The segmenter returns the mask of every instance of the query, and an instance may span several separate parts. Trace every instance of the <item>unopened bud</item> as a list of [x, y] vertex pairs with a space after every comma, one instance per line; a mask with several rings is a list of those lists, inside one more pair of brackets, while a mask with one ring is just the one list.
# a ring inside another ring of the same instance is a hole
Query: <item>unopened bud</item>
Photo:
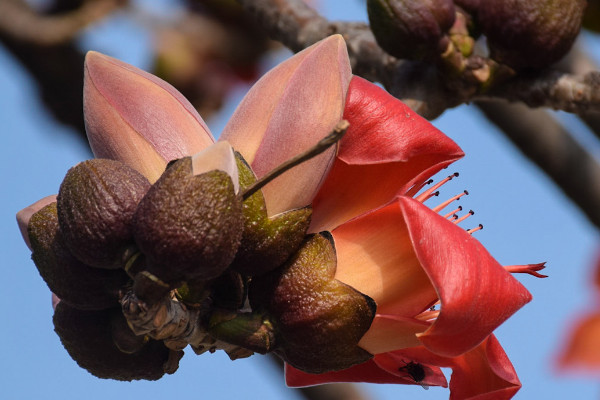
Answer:
[[512, 1], [498, 0], [486, 0], [481, 2], [478, 12], [478, 18], [482, 31], [487, 37], [492, 59], [517, 69], [524, 68], [543, 68], [557, 61], [564, 56], [571, 47], [580, 30], [583, 14], [586, 4], [586, 0], [516, 0]]
[[422, 59], [440, 55], [445, 50], [449, 43], [446, 33], [452, 27], [455, 17], [455, 8], [452, 0], [367, 0], [367, 7], [371, 29], [374, 34], [378, 44], [388, 53], [398, 58], [415, 59]]
[[56, 201], [44, 207], [32, 216], [28, 225], [28, 235], [32, 250], [32, 258], [40, 274], [52, 292], [56, 294], [62, 301], [80, 309], [103, 309], [118, 305], [118, 292], [130, 279], [123, 270], [109, 270], [90, 267], [77, 259], [70, 253], [63, 238], [59, 227]]
[[208, 280], [219, 276], [229, 265], [233, 259], [239, 245], [242, 232], [242, 223], [241, 198], [236, 194], [234, 184], [230, 175], [224, 171], [215, 169], [195, 176], [192, 157], [186, 157], [172, 164], [153, 186], [139, 204], [135, 217], [134, 235], [137, 244], [146, 257], [149, 271], [165, 282], [175, 284], [189, 280]]
[[276, 345], [274, 352], [294, 367], [309, 373], [317, 373], [345, 369], [368, 360], [373, 356], [357, 345], [361, 338], [369, 328], [375, 315], [376, 305], [372, 299], [335, 279], [336, 259], [335, 251], [331, 238], [319, 233], [309, 238], [285, 266], [252, 280], [250, 284], [250, 300], [252, 308], [258, 312], [264, 311], [272, 324], [275, 333]]
[[124, 381], [139, 380], [156, 380], [164, 376], [166, 366], [172, 367], [169, 363], [170, 352], [162, 342], [151, 340], [136, 351], [130, 354], [121, 351], [113, 341], [112, 322], [115, 313], [120, 313], [120, 309], [111, 309], [96, 311], [86, 311], [73, 308], [61, 301], [56, 307], [53, 319], [55, 330], [68, 353], [78, 365], [99, 378], [112, 379]]
[[81, 163], [70, 169], [61, 185], [57, 199], [60, 228], [66, 243], [72, 253], [81, 261], [91, 266], [103, 268], [122, 268], [132, 254], [133, 241], [132, 228], [132, 219], [139, 202], [150, 187], [148, 180], [138, 172], [124, 164], [117, 161], [105, 159], [93, 159]]

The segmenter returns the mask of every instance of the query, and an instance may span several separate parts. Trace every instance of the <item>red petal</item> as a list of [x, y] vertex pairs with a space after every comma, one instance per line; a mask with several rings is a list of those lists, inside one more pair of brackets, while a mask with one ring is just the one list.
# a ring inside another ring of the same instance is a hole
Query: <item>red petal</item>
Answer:
[[285, 377], [287, 386], [292, 387], [300, 387], [339, 382], [358, 382], [381, 383], [410, 384], [415, 384], [415, 382], [405, 376], [401, 376], [389, 373], [377, 365], [372, 359], [362, 364], [357, 365], [345, 370], [329, 372], [322, 374], [310, 374], [297, 369], [287, 364], [285, 366]]
[[332, 231], [337, 255], [337, 264], [335, 278], [377, 301], [377, 313], [394, 315], [412, 318], [436, 301], [438, 297], [435, 289], [414, 250], [414, 245], [399, 204], [395, 202], [387, 206], [356, 218], [340, 226]]
[[341, 142], [339, 153], [329, 174], [313, 203], [313, 218], [312, 231], [329, 230], [358, 215], [386, 204], [396, 196], [403, 194], [413, 185], [424, 180], [464, 155], [461, 149], [450, 139], [427, 121], [415, 113], [407, 106], [377, 86], [359, 77], [354, 77], [351, 82], [346, 102], [344, 116], [350, 123], [350, 128]]
[[418, 337], [428, 349], [437, 354], [449, 357], [457, 356], [473, 348], [483, 341], [497, 327], [532, 298], [531, 294], [496, 261], [481, 244], [463, 229], [445, 219], [414, 199], [403, 197], [399, 200], [416, 255], [437, 291], [442, 305], [440, 315], [431, 327]]
[[453, 371], [450, 383], [450, 400], [476, 399], [481, 400], [504, 400], [512, 398], [520, 388], [521, 384], [512, 364], [494, 335], [490, 335], [487, 339], [474, 349], [458, 357], [450, 358], [441, 357], [430, 352], [423, 347], [401, 350], [388, 355], [398, 359], [398, 365], [405, 365], [407, 359], [420, 363], [436, 365], [442, 367], [450, 367]]
[[385, 353], [374, 356], [374, 362], [382, 369], [393, 375], [402, 376], [409, 380], [413, 384], [417, 384], [431, 386], [435, 386], [448, 387], [447, 380], [439, 367], [435, 365], [419, 362], [425, 373], [425, 377], [421, 380], [417, 382], [407, 371], [407, 366], [416, 360], [402, 357], [395, 353]]

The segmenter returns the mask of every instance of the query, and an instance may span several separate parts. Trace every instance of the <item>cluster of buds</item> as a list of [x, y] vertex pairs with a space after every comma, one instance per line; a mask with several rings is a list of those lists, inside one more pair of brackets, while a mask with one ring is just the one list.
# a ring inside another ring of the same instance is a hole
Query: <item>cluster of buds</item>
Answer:
[[474, 50], [474, 42], [481, 33], [485, 34], [491, 58], [497, 62], [515, 69], [543, 68], [561, 59], [571, 47], [581, 27], [586, 4], [586, 0], [491, 0], [487, 1], [471, 0], [368, 0], [367, 4], [371, 28], [379, 45], [390, 54], [398, 58], [415, 59], [450, 59], [457, 51], [467, 58]]
[[[172, 161], [154, 184], [137, 171], [123, 163], [108, 159], [95, 159], [82, 162], [69, 170], [62, 183], [57, 197], [43, 200], [49, 203], [29, 217], [27, 232], [34, 262], [49, 287], [60, 299], [54, 318], [56, 330], [71, 355], [84, 367], [99, 376], [120, 379], [158, 379], [163, 373], [176, 370], [182, 349], [189, 344], [199, 353], [223, 348], [233, 359], [277, 350], [304, 370], [318, 372], [345, 368], [367, 360], [372, 356], [357, 346], [375, 315], [376, 305], [370, 298], [335, 280], [335, 252], [332, 242], [322, 235], [307, 235], [312, 212], [309, 206], [268, 217], [265, 200], [260, 187], [289, 168], [327, 149], [345, 133], [348, 124], [344, 120], [331, 135], [306, 152], [258, 182], [250, 166], [226, 141], [221, 141], [192, 156]], [[312, 337], [335, 338], [334, 345], [304, 341], [308, 333]], [[316, 309], [303, 309], [301, 305], [312, 299], [316, 292], [321, 296]], [[281, 308], [291, 297], [296, 297], [297, 309]], [[311, 323], [317, 315], [332, 326]], [[341, 331], [333, 337], [331, 329]], [[247, 304], [250, 290], [250, 309]]]

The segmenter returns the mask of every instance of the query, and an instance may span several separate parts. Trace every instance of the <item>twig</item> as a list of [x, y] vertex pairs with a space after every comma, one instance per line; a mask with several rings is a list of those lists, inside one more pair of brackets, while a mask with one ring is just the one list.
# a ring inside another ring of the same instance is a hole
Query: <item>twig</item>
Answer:
[[[422, 116], [431, 119], [436, 117], [448, 108], [480, 98], [478, 84], [470, 79], [470, 70], [468, 64], [463, 76], [455, 78], [442, 77], [439, 67], [433, 64], [402, 61], [385, 54], [377, 45], [373, 36], [365, 24], [338, 22], [331, 23], [300, 0], [238, 0], [265, 28], [271, 37], [282, 42], [294, 51], [298, 51], [323, 38], [334, 33], [341, 33], [346, 40], [354, 72], [368, 79], [381, 82], [390, 93], [404, 101]], [[581, 76], [550, 70], [540, 75], [519, 77], [506, 82], [484, 96], [520, 101], [533, 106], [543, 106], [578, 113], [586, 111], [600, 111], [600, 72], [594, 72]], [[473, 59], [474, 65], [482, 61]]]

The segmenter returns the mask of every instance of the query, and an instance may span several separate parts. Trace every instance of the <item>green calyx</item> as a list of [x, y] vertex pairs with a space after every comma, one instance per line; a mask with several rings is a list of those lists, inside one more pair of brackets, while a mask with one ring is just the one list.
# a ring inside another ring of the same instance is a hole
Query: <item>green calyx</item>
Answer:
[[61, 231], [67, 245], [74, 256], [86, 264], [96, 267], [114, 269], [121, 268], [135, 250], [132, 231], [132, 220], [139, 202], [150, 187], [148, 180], [137, 171], [120, 162], [106, 159], [92, 159], [78, 164], [68, 171], [60, 187], [57, 199], [58, 213]]
[[222, 310], [214, 310], [209, 318], [208, 329], [209, 334], [216, 339], [232, 344], [240, 346], [244, 348], [261, 354], [265, 354], [269, 352], [274, 348], [275, 340], [273, 328], [269, 320], [260, 314], [247, 312], [238, 312], [220, 309]]
[[123, 270], [110, 270], [90, 267], [80, 261], [72, 255], [60, 230], [56, 203], [51, 203], [37, 212], [32, 216], [28, 226], [28, 233], [32, 249], [32, 258], [40, 274], [52, 292], [56, 294], [62, 301], [80, 309], [103, 309], [116, 306], [118, 302], [118, 292], [130, 279]]
[[283, 267], [252, 280], [250, 284], [250, 301], [253, 309], [265, 311], [272, 322], [277, 342], [275, 352], [294, 367], [309, 373], [320, 373], [344, 369], [368, 360], [373, 356], [357, 345], [370, 326], [375, 315], [376, 305], [372, 299], [335, 279], [336, 259], [335, 249], [330, 236], [324, 233], [310, 236]]
[[[232, 264], [231, 268], [247, 276], [254, 276], [263, 274], [276, 268], [284, 263], [298, 248], [302, 242], [309, 226], [312, 213], [312, 209], [308, 207], [289, 211], [270, 217], [268, 216], [265, 201], [261, 191], [258, 191], [243, 202], [243, 234], [238, 252]], [[256, 181], [255, 175], [239, 153], [236, 153], [238, 167], [241, 192]]]
[[172, 164], [150, 189], [139, 204], [134, 220], [134, 237], [139, 248], [146, 257], [148, 271], [164, 281], [177, 287], [180, 282], [191, 280], [209, 280], [217, 277], [229, 266], [237, 251], [242, 233], [242, 206], [241, 199], [234, 191], [234, 186], [230, 176], [223, 171], [214, 170], [198, 175], [193, 175], [191, 157], [186, 157]]

